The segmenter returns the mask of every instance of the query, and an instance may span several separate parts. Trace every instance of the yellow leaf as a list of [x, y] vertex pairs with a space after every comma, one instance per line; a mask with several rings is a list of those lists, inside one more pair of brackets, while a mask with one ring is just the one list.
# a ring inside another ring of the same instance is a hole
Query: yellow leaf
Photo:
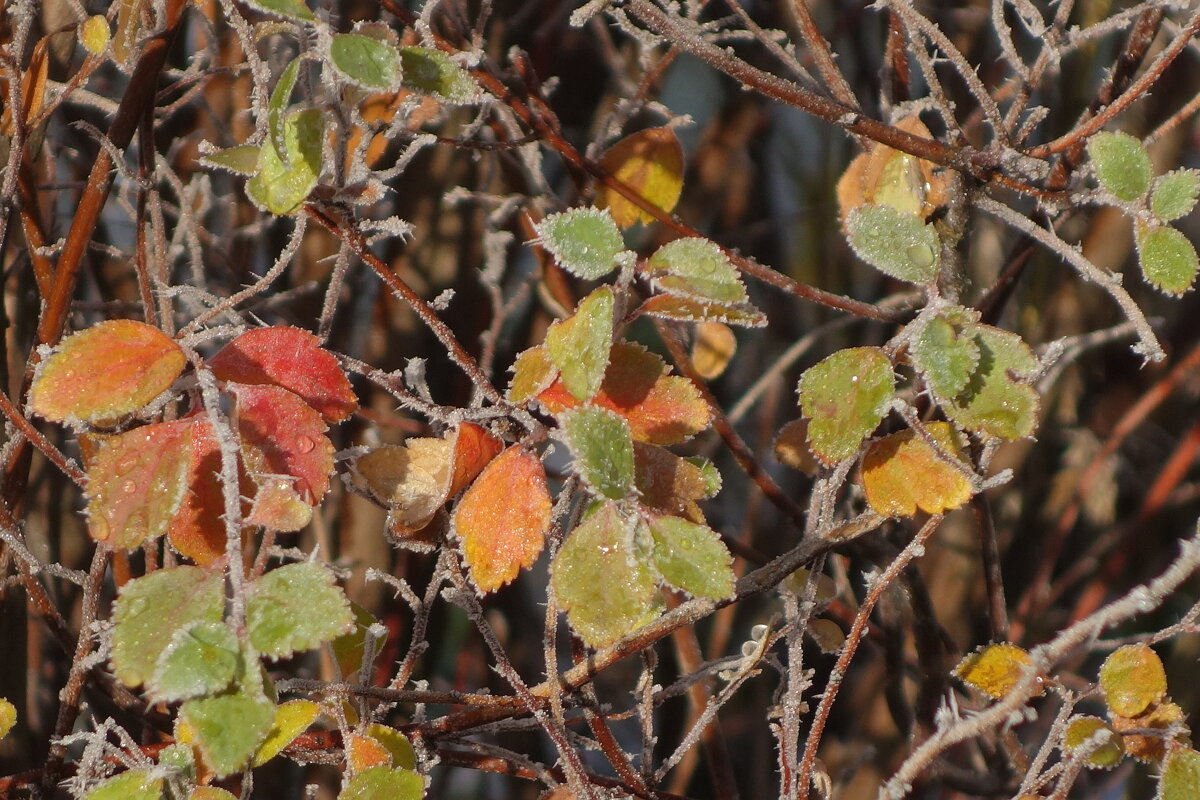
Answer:
[[[913, 430], [907, 430], [883, 438], [871, 444], [863, 458], [862, 481], [868, 503], [878, 513], [885, 516], [913, 516], [918, 508], [928, 514], [937, 514], [962, 506], [972, 495], [971, 483], [964, 473], [947, 462]], [[959, 447], [957, 435], [948, 423], [934, 422], [926, 425], [927, 430], [938, 443], [951, 454], [957, 454]]]
[[1020, 680], [1021, 674], [1030, 661], [1029, 653], [1017, 646], [1009, 643], [995, 643], [981, 648], [965, 657], [954, 670], [954, 674], [970, 686], [995, 699], [1000, 699], [1007, 695]]
[[692, 345], [691, 358], [693, 369], [702, 377], [709, 380], [717, 378], [724, 372], [737, 349], [737, 341], [734, 333], [728, 326], [720, 322], [699, 322], [695, 329], [695, 338]]
[[[667, 213], [673, 210], [681, 194], [684, 166], [683, 149], [674, 133], [670, 128], [661, 127], [643, 130], [619, 141], [601, 157], [600, 166], [617, 179], [639, 193], [643, 198]], [[601, 208], [608, 208], [618, 227], [627, 228], [638, 222], [651, 223], [656, 218], [609, 187], [603, 186], [598, 191], [596, 205]]]

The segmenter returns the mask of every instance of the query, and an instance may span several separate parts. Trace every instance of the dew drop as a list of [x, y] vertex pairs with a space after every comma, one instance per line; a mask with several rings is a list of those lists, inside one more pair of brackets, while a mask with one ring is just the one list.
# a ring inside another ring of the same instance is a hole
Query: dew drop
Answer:
[[137, 485], [135, 481], [131, 479], [126, 479], [121, 485], [121, 490], [127, 494], [132, 494], [137, 490]]
[[296, 438], [295, 445], [297, 450], [302, 453], [310, 453], [315, 447], [315, 442], [310, 437], [301, 435]]
[[101, 517], [89, 518], [89, 527], [92, 538], [97, 541], [104, 541], [108, 539], [110, 532], [107, 522]]

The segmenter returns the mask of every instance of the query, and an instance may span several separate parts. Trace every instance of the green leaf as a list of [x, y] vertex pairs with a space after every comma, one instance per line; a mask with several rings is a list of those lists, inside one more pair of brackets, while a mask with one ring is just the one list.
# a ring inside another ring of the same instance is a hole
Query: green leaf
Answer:
[[286, 153], [287, 145], [284, 115], [298, 79], [301, 59], [297, 58], [291, 61], [283, 71], [270, 97], [268, 105], [268, 133], [271, 144], [277, 153]]
[[1099, 132], [1087, 142], [1087, 149], [1096, 171], [1096, 175], [1101, 187], [1120, 199], [1129, 202], [1139, 200], [1150, 187], [1153, 171], [1149, 154], [1139, 140], [1125, 133]]
[[1200, 193], [1200, 171], [1179, 169], [1171, 171], [1161, 176], [1155, 181], [1150, 202], [1151, 211], [1161, 221], [1165, 222], [1184, 217], [1191, 212]]
[[[196, 755], [194, 750], [190, 745], [178, 742], [169, 745], [160, 751], [157, 759], [159, 764], [167, 768], [172, 772], [193, 782], [196, 777]], [[194, 794], [188, 800], [195, 800]]]
[[1099, 683], [1109, 709], [1115, 714], [1125, 717], [1136, 717], [1165, 698], [1167, 686], [1165, 670], [1159, 656], [1146, 644], [1135, 644], [1121, 647], [1112, 653], [1105, 661], [1100, 670]]
[[1156, 800], [1192, 800], [1200, 795], [1200, 753], [1190, 748], [1180, 747], [1173, 749], [1164, 762]]
[[198, 622], [219, 622], [223, 619], [225, 601], [223, 573], [192, 566], [179, 566], [159, 570], [131, 581], [123, 586], [115, 603], [112, 661], [115, 675], [127, 686], [137, 687], [153, 675], [159, 658], [179, 630]]
[[507, 394], [507, 399], [514, 403], [521, 404], [528, 402], [552, 384], [558, 375], [558, 370], [555, 366], [546, 347], [536, 346], [519, 353], [510, 369], [513, 374]]
[[151, 769], [138, 769], [123, 773], [103, 781], [85, 795], [83, 800], [160, 800], [164, 790], [164, 778], [155, 776]]
[[300, 0], [248, 0], [249, 5], [262, 11], [288, 19], [309, 22], [313, 21], [317, 18], [308, 7]]
[[246, 622], [251, 643], [257, 651], [270, 658], [285, 658], [298, 651], [308, 650], [349, 631], [353, 623], [353, 615], [344, 592], [334, 582], [333, 575], [322, 565], [312, 562], [285, 565], [272, 571], [252, 583], [246, 608]]
[[1103, 730], [1108, 733], [1108, 738], [1086, 757], [1085, 764], [1089, 767], [1099, 769], [1112, 769], [1124, 759], [1125, 751], [1122, 737], [1118, 734], [1104, 721], [1098, 718], [1089, 716], [1079, 716], [1071, 719], [1063, 735], [1063, 747], [1068, 752], [1073, 752], [1081, 748]]
[[369, 768], [353, 776], [346, 784], [338, 796], [338, 800], [421, 800], [424, 794], [424, 781], [418, 773], [405, 769], [399, 769], [380, 766]]
[[911, 340], [910, 351], [915, 366], [922, 374], [931, 390], [941, 397], [954, 397], [964, 390], [980, 362], [980, 349], [975, 337], [978, 314], [966, 308], [956, 306], [946, 309], [924, 322]]
[[193, 623], [177, 630], [159, 657], [155, 671], [146, 684], [155, 701], [171, 702], [219, 692], [227, 688], [234, 679], [240, 660], [240, 649], [236, 634], [226, 623], [209, 621]]
[[269, 140], [261, 148], [258, 173], [246, 183], [247, 195], [256, 206], [272, 214], [281, 215], [291, 213], [304, 201], [317, 182], [321, 170], [324, 135], [324, 115], [318, 108], [291, 113], [284, 121], [285, 152], [280, 154]]
[[1139, 224], [1136, 238], [1138, 258], [1145, 279], [1156, 288], [1166, 293], [1178, 296], [1190, 289], [1200, 268], [1200, 260], [1193, 245], [1180, 231], [1168, 226], [1148, 228]]
[[635, 543], [635, 522], [622, 515], [614, 503], [604, 503], [587, 517], [568, 537], [551, 565], [551, 588], [558, 604], [566, 613], [571, 626], [589, 646], [603, 647], [656, 618], [662, 612], [663, 602], [657, 587], [657, 576], [645, 553]]
[[358, 33], [334, 34], [330, 47], [330, 59], [339, 73], [352, 83], [366, 89], [384, 90], [394, 87], [399, 80], [401, 64], [400, 55], [395, 46], [388, 42]]
[[469, 73], [452, 60], [447, 54], [431, 48], [416, 46], [407, 46], [399, 49], [403, 72], [403, 83], [405, 87], [429, 95], [449, 104], [465, 104], [477, 101], [480, 96], [479, 90]]
[[572, 316], [554, 323], [546, 333], [545, 344], [553, 363], [559, 369], [561, 379], [570, 394], [580, 401], [586, 401], [594, 396], [601, 387], [609, 361], [614, 329], [614, 293], [610, 287], [602, 286], [583, 299]]
[[808, 433], [811, 449], [825, 463], [833, 463], [854, 455], [865, 437], [875, 429], [886, 412], [893, 392], [895, 379], [888, 356], [879, 348], [859, 347], [838, 351], [806, 371], [801, 377], [798, 388], [800, 402], [804, 416], [810, 419]]
[[707, 239], [698, 237], [685, 237], [669, 242], [658, 249], [646, 263], [652, 273], [654, 285], [668, 293], [726, 304], [739, 304], [747, 299], [746, 291], [737, 271], [723, 251], [714, 243]]
[[275, 716], [275, 705], [265, 697], [238, 693], [216, 697], [188, 700], [180, 708], [180, 718], [194, 729], [196, 741], [206, 761], [219, 777], [244, 770], [272, 727]]
[[980, 362], [963, 392], [942, 405], [947, 415], [963, 427], [1005, 439], [1019, 439], [1031, 435], [1036, 425], [1039, 397], [1035, 389], [1026, 383], [1038, 370], [1038, 362], [1032, 351], [1017, 334], [980, 324], [976, 329], [976, 340], [980, 354]]
[[577, 208], [566, 212], [549, 215], [536, 226], [541, 246], [551, 253], [562, 268], [582, 278], [592, 280], [600, 278], [609, 273], [618, 266], [618, 256], [624, 249], [623, 237], [607, 210], [600, 210], [593, 208]]
[[866, 204], [854, 208], [847, 217], [846, 226], [849, 244], [858, 256], [887, 275], [905, 281], [922, 284], [932, 283], [938, 275], [940, 255], [940, 241], [934, 225], [925, 223], [921, 217], [886, 205]]
[[255, 145], [239, 145], [210, 153], [200, 158], [200, 163], [206, 166], [223, 169], [247, 177], [257, 174], [261, 148]]
[[647, 524], [654, 543], [654, 562], [664, 581], [673, 588], [695, 596], [713, 599], [724, 599], [732, 596], [735, 578], [732, 568], [732, 557], [717, 533], [705, 525], [695, 523], [676, 516], [651, 516]]
[[595, 406], [586, 406], [561, 412], [559, 417], [565, 441], [575, 458], [575, 469], [586, 484], [596, 492], [616, 501], [632, 494], [634, 484], [634, 453], [630, 427], [624, 418], [609, 409]]

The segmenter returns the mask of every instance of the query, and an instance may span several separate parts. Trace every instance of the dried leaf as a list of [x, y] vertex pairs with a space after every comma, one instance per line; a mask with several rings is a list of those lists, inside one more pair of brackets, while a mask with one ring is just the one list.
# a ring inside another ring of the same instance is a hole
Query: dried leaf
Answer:
[[451, 496], [451, 480], [454, 468], [454, 443], [446, 439], [411, 438], [402, 446], [382, 446], [367, 453], [355, 461], [355, 469], [365, 480], [370, 491], [376, 498], [390, 507], [393, 524], [400, 533], [410, 533], [424, 528]]
[[[713, 470], [717, 477], [715, 485], [709, 481], [709, 475], [704, 468], [659, 446], [634, 442], [635, 468], [635, 483], [641, 506], [658, 514], [684, 517], [694, 522], [703, 522], [703, 516], [697, 504], [701, 500], [714, 496], [720, 488], [719, 473]], [[705, 466], [711, 468], [711, 464], [705, 462]]]

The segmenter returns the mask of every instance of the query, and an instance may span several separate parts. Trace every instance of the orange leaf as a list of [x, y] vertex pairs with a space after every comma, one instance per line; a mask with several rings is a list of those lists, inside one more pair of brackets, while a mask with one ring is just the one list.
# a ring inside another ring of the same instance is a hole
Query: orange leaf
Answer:
[[[681, 194], [684, 169], [684, 156], [682, 146], [671, 128], [659, 127], [644, 130], [625, 137], [604, 153], [599, 165], [614, 177], [640, 194], [643, 198], [667, 213], [673, 210]], [[656, 218], [608, 186], [601, 186], [597, 192], [596, 205], [601, 208], [608, 208], [618, 227], [627, 228], [638, 222], [652, 223]]]
[[[971, 483], [964, 473], [942, 459], [935, 450], [912, 430], [906, 430], [883, 438], [871, 444], [863, 458], [862, 481], [868, 502], [877, 513], [886, 516], [913, 516], [918, 509], [930, 514], [938, 514], [962, 506], [972, 495]], [[927, 430], [950, 454], [957, 454], [959, 450], [958, 436], [947, 422], [933, 422], [926, 425]]]
[[504, 446], [503, 442], [481, 426], [468, 422], [462, 422], [457, 429], [454, 440], [454, 472], [449, 491], [449, 496], [454, 496], [478, 476], [488, 463], [500, 453]]
[[223, 491], [220, 479], [221, 461], [219, 448], [210, 423], [196, 419], [192, 425], [192, 451], [187, 480], [187, 488], [182, 504], [171, 521], [168, 536], [172, 546], [181, 554], [202, 566], [212, 563], [224, 554], [226, 543], [226, 531], [223, 519], [224, 507]]
[[462, 544], [463, 555], [477, 589], [482, 593], [492, 592], [512, 581], [521, 569], [529, 567], [541, 552], [551, 517], [552, 503], [547, 488], [544, 468], [538, 457], [518, 446], [511, 446], [490, 462], [464, 495], [454, 513], [453, 527]]
[[315, 409], [330, 423], [343, 421], [357, 409], [358, 404], [347, 377], [334, 356], [321, 347], [318, 338], [304, 330], [288, 327], [269, 327], [249, 330], [237, 337], [209, 360], [208, 365], [219, 380], [250, 385], [274, 385], [290, 390]]
[[101, 424], [110, 423], [145, 406], [168, 389], [185, 367], [186, 357], [178, 345], [167, 335], [155, 328], [133, 320], [104, 321], [64, 339], [38, 369], [30, 393], [30, 405], [35, 412], [52, 421], [73, 423], [80, 421]]
[[382, 766], [391, 766], [391, 754], [381, 742], [369, 736], [352, 732], [348, 736], [346, 742], [346, 758], [351, 771], [356, 773], [371, 767]]
[[715, 494], [714, 487], [701, 467], [658, 446], [635, 442], [635, 484], [640, 495], [639, 502], [642, 506], [662, 515], [684, 517], [696, 523], [704, 523], [704, 518], [697, 501], [710, 497]]

